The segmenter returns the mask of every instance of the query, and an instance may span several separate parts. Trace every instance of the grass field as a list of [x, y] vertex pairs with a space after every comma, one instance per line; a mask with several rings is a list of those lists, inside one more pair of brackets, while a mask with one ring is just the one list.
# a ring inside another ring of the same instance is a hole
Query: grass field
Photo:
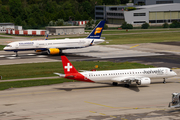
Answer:
[[171, 32], [175, 31], [180, 32], [180, 29], [156, 29], [158, 30], [154, 29], [142, 29], [138, 30], [128, 29], [128, 31], [124, 30], [105, 30], [101, 33], [104, 34], [115, 34], [128, 33], [126, 34], [131, 33], [139, 33], [137, 34], [142, 33], [156, 32], [160, 32], [158, 33], [163, 32], [169, 32], [173, 31]]
[[[51, 62], [49, 63], [34, 63], [28, 64], [10, 65], [1, 65], [0, 68], [0, 76], [4, 77], [3, 78], [3, 80], [12, 79], [39, 77], [42, 77], [57, 76], [53, 74], [54, 72], [65, 73], [63, 72], [62, 63], [60, 62]], [[97, 65], [100, 67], [96, 69], [99, 70], [107, 70], [122, 69], [141, 68], [146, 68], [153, 67], [153, 66], [136, 63], [125, 62], [121, 63], [106, 62], [102, 62], [84, 61], [80, 61], [78, 62], [72, 62], [72, 63], [78, 71], [79, 70], [90, 70], [95, 68], [95, 65]], [[16, 88], [34, 86], [47, 85], [60, 83], [72, 81], [73, 80], [70, 80], [62, 78], [61, 79], [59, 78], [60, 79], [55, 79], [37, 80], [24, 81], [6, 82], [1, 82], [0, 85], [0, 90], [2, 90], [12, 88]]]
[[26, 87], [35, 86], [46, 85], [57, 84], [65, 82], [72, 82], [72, 80], [64, 79], [60, 78], [62, 79], [54, 79], [42, 80], [38, 80], [24, 81], [20, 81], [8, 82], [4, 82], [0, 83], [0, 90], [3, 90], [11, 88], [17, 88]]
[[[180, 41], [180, 34], [179, 32], [175, 32], [159, 33], [157, 31], [157, 33], [139, 34], [134, 34], [118, 35], [102, 35], [102, 37], [105, 37], [105, 39], [107, 41], [105, 42], [100, 44], [102, 45], [109, 45], [125, 44], [129, 44], [144, 43], [148, 43], [163, 42]], [[109, 42], [108, 44], [106, 43], [107, 42]]]
[[[49, 62], [47, 63], [33, 63], [27, 64], [9, 65], [1, 65], [0, 68], [0, 76], [4, 77], [3, 78], [3, 80], [12, 79], [28, 78], [41, 77], [57, 76], [53, 74], [55, 72], [64, 73], [63, 69], [62, 64], [61, 62]], [[101, 62], [85, 61], [81, 61], [79, 62], [72, 62], [72, 63], [78, 71], [79, 70], [89, 70], [94, 69], [95, 65], [97, 65], [100, 67], [96, 69], [99, 70], [104, 70], [121, 69], [140, 68], [148, 67], [152, 67], [152, 66], [140, 64], [138, 63], [133, 63], [125, 62], [121, 63], [105, 62]]]
[[0, 45], [0, 50], [4, 50], [2, 49], [6, 46], [4, 45]]

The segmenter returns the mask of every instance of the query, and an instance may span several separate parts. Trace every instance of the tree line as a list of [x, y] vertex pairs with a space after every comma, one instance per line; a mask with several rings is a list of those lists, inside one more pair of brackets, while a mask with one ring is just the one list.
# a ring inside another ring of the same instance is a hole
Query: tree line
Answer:
[[14, 25], [21, 25], [24, 27], [33, 28], [37, 28], [47, 26], [50, 21], [56, 21], [59, 19], [63, 19], [64, 21], [73, 20], [87, 20], [90, 18], [94, 18], [94, 13], [95, 5], [119, 5], [120, 3], [124, 4], [128, 2], [130, 0], [0, 0], [0, 21], [1, 23], [6, 22], [11, 22], [16, 24]]

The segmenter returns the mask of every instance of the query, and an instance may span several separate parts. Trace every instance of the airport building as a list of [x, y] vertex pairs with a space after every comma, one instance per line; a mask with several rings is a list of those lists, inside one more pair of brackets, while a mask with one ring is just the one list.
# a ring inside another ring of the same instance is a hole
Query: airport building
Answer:
[[151, 24], [152, 25], [159, 25], [165, 23], [165, 22], [170, 23], [176, 20], [179, 21], [180, 21], [180, 3], [173, 3], [169, 4], [156, 4], [152, 5], [136, 6], [133, 4], [127, 4], [127, 6], [106, 6], [104, 5], [95, 7], [95, 19], [104, 19], [110, 24], [120, 24], [120, 25], [124, 22], [126, 22], [133, 25], [133, 26], [137, 26], [142, 24], [146, 22]]
[[84, 30], [84, 26], [48, 26], [46, 27], [47, 33], [47, 34], [52, 35], [61, 35], [76, 34], [84, 34], [85, 33]]
[[22, 30], [22, 26], [15, 26], [14, 23], [0, 23], [0, 33], [6, 33], [6, 31], [7, 29], [12, 30]]

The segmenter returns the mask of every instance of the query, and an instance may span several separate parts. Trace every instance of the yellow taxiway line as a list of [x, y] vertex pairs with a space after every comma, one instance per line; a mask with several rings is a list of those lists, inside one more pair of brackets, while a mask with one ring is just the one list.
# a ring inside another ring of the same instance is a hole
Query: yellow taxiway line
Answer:
[[138, 47], [140, 45], [136, 45], [131, 47], [130, 48]]

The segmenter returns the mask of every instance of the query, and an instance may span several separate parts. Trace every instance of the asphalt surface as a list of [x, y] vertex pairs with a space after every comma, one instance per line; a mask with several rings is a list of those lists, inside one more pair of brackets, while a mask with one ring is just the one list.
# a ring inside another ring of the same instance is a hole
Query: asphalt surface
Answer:
[[80, 82], [74, 82], [52, 85], [35, 87], [21, 88], [13, 88], [0, 92], [0, 120], [176, 120], [180, 119], [180, 109], [176, 109], [168, 108], [168, 105], [171, 101], [171, 97], [172, 92], [180, 91], [180, 76], [174, 78], [168, 79], [166, 84], [162, 84], [163, 79], [153, 80], [151, 85], [145, 86], [139, 86], [133, 85], [129, 88], [126, 88], [122, 85], [114, 86], [107, 84], [86, 83]]
[[[167, 84], [162, 84], [163, 79], [153, 80], [151, 84], [147, 86], [139, 86], [133, 85], [128, 89], [121, 85], [115, 87], [108, 84], [97, 84], [77, 82], [73, 82], [53, 85], [45, 86], [22, 88], [13, 88], [6, 90], [0, 92], [0, 120], [72, 120], [127, 120], [176, 120], [180, 119], [180, 109], [174, 109], [168, 108], [168, 105], [171, 100], [171, 94], [174, 92], [180, 92], [180, 70], [176, 68], [180, 68], [179, 56], [180, 54], [179, 42], [170, 42], [166, 43], [150, 43], [140, 44], [118, 45], [95, 46], [76, 50], [65, 50], [64, 53], [71, 61], [89, 60], [94, 61], [104, 61], [123, 62], [127, 61], [153, 65], [157, 67], [167, 67], [174, 68], [173, 70], [178, 74], [178, 76], [167, 80]], [[17, 64], [29, 63], [46, 62], [61, 61], [59, 55], [54, 56], [43, 53], [35, 53], [32, 51], [19, 53], [19, 57], [15, 57], [12, 53], [0, 51], [0, 65]]]

